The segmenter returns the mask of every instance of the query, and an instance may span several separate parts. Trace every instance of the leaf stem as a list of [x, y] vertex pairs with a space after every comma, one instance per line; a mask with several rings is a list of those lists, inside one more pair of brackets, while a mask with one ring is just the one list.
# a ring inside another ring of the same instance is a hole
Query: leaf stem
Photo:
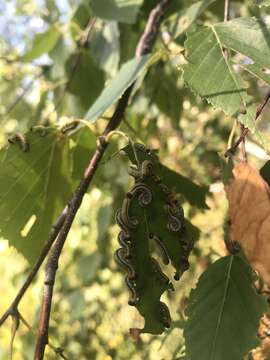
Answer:
[[[231, 156], [234, 155], [234, 154], [238, 147], [245, 139], [249, 131], [249, 129], [245, 127], [244, 127], [241, 129], [241, 133], [239, 137], [236, 141], [225, 153], [225, 157]], [[254, 122], [259, 118], [268, 102], [270, 98], [270, 89], [269, 89], [266, 94], [263, 100], [259, 105], [257, 108], [256, 113], [254, 120]]]

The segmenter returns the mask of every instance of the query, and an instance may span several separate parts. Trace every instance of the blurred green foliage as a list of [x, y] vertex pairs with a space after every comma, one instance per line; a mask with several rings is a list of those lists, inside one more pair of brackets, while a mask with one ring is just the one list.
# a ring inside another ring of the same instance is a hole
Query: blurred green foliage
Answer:
[[[160, 160], [172, 177], [176, 172], [182, 175], [182, 182], [174, 184], [176, 193], [181, 187], [178, 198], [184, 209], [186, 217], [198, 238], [190, 260], [191, 268], [175, 286], [175, 292], [164, 295], [173, 319], [172, 327], [160, 337], [145, 335], [135, 344], [128, 333], [129, 327], [143, 327], [142, 319], [135, 310], [127, 305], [128, 294], [123, 277], [113, 259], [113, 254], [117, 247], [118, 228], [115, 224], [114, 215], [131, 183], [127, 172], [129, 159], [118, 151], [126, 145], [124, 138], [114, 138], [97, 172], [91, 188], [86, 196], [64, 248], [57, 277], [50, 328], [50, 341], [53, 346], [63, 348], [68, 359], [135, 359], [180, 359], [184, 353], [183, 325], [185, 320], [184, 312], [190, 290], [196, 283], [199, 276], [210, 264], [226, 253], [223, 242], [223, 224], [227, 206], [221, 180], [219, 155], [224, 153], [234, 120], [213, 109], [185, 86], [181, 74], [186, 60], [184, 50], [187, 28], [191, 33], [195, 28], [195, 23], [200, 25], [223, 21], [223, 1], [175, 1], [165, 18], [154, 51], [157, 58], [140, 76], [133, 93], [131, 102], [120, 128], [133, 139], [159, 150]], [[122, 1], [112, 0], [105, 12], [104, 1], [32, 1], [14, 1], [4, 4], [0, 20], [5, 28], [0, 37], [0, 123], [0, 145], [5, 148], [9, 136], [15, 132], [23, 132], [36, 125], [60, 127], [76, 117], [84, 117], [104, 88], [115, 76], [126, 61], [133, 59], [137, 42], [144, 28], [149, 11], [158, 2], [151, 0], [126, 1], [128, 5], [121, 8]], [[70, 156], [69, 181], [74, 189], [83, 173], [84, 167], [95, 148], [96, 138], [103, 130], [112, 112], [113, 101], [118, 97], [112, 96], [112, 100], [105, 109], [105, 113], [90, 127], [70, 136]], [[31, 326], [31, 332], [22, 323], [15, 339], [13, 360], [30, 360], [33, 356], [43, 278], [43, 270], [26, 294], [20, 306], [20, 311]], [[0, 313], [6, 309], [29, 271], [29, 263], [13, 248], [9, 248], [7, 238], [0, 239], [0, 271], [2, 278], [0, 285]], [[256, 104], [263, 96], [267, 85], [263, 81], [253, 77], [261, 68], [244, 72], [244, 62], [237, 70], [246, 81], [252, 104]], [[256, 7], [256, 1], [231, 1], [231, 17], [269, 16], [269, 7]], [[0, 329], [0, 359], [8, 359], [11, 323], [10, 319]], [[250, 141], [248, 154], [259, 166], [267, 158], [259, 146]], [[91, 15], [98, 16], [86, 46], [81, 45]], [[260, 130], [269, 130], [267, 119], [264, 115], [259, 124]], [[45, 356], [49, 360], [58, 358], [53, 350], [48, 348]], [[11, 17], [14, 28], [11, 33], [7, 24]], [[239, 55], [232, 52], [232, 61], [239, 60]], [[269, 1], [260, 1], [265, 6]]]

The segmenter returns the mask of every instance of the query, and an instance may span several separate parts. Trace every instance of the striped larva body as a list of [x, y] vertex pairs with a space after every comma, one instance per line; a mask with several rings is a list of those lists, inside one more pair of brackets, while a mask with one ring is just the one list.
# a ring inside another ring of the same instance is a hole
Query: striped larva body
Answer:
[[132, 306], [136, 306], [139, 300], [139, 298], [137, 294], [136, 287], [136, 283], [134, 283], [131, 279], [126, 276], [125, 279], [126, 284], [130, 292], [131, 296], [128, 302], [128, 304]]
[[120, 245], [125, 251], [125, 255], [126, 259], [130, 259], [132, 257], [131, 253], [130, 244], [130, 238], [128, 237], [126, 237], [125, 233], [122, 231], [121, 230], [118, 236], [118, 241]]
[[29, 143], [24, 135], [20, 133], [16, 133], [10, 138], [8, 140], [9, 143], [12, 144], [18, 143], [20, 147], [23, 152], [26, 152], [30, 150], [30, 146]]
[[171, 207], [173, 206], [169, 205], [165, 205], [165, 208], [167, 212], [169, 219], [169, 221], [167, 225], [168, 229], [173, 232], [177, 232], [181, 230], [183, 225], [182, 224], [183, 216], [183, 212], [179, 209], [183, 209], [178, 206]]
[[62, 126], [60, 130], [62, 134], [65, 134], [77, 128], [79, 124], [79, 121], [77, 120], [73, 120], [75, 121], [72, 121], [68, 123], [63, 126]]
[[37, 125], [30, 128], [31, 131], [36, 133], [41, 137], [43, 137], [47, 135], [48, 133], [48, 128], [44, 127], [46, 126], [39, 125]]
[[124, 248], [119, 248], [115, 253], [115, 258], [117, 262], [126, 272], [129, 279], [135, 279], [136, 275], [135, 271], [131, 264], [130, 263], [126, 258], [126, 253]]

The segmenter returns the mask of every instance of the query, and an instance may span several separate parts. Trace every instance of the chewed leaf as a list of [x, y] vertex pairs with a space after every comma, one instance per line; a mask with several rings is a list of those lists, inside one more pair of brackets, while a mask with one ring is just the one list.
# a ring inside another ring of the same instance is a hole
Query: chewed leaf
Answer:
[[258, 340], [256, 336], [260, 318], [267, 306], [265, 299], [257, 294], [252, 286], [252, 272], [250, 268], [244, 260], [237, 256], [227, 256], [217, 261], [209, 267], [201, 276], [195, 289], [191, 291], [186, 314], [188, 318], [184, 331], [184, 335], [186, 343], [186, 355], [189, 360], [238, 360], [243, 359], [247, 352], [258, 345]]
[[68, 142], [65, 137], [59, 137], [56, 131], [52, 130], [48, 130], [41, 132], [28, 132], [23, 138], [27, 144], [28, 148], [25, 152], [19, 139], [11, 138], [11, 143], [7, 147], [0, 150], [0, 235], [8, 240], [10, 245], [16, 248], [32, 264], [39, 254], [44, 243], [47, 240], [49, 232], [53, 223], [62, 210], [71, 192], [69, 180], [69, 169]]
[[[138, 163], [130, 168], [130, 175], [135, 179], [135, 183], [131, 190], [127, 193], [121, 209], [117, 212], [116, 220], [121, 229], [118, 238], [121, 248], [116, 251], [116, 260], [126, 273], [126, 283], [131, 293], [129, 304], [136, 307], [145, 320], [145, 325], [143, 329], [132, 330], [132, 334], [148, 332], [154, 334], [161, 334], [166, 327], [170, 327], [170, 314], [166, 304], [160, 301], [161, 295], [172, 286], [168, 278], [163, 272], [157, 260], [153, 258], [150, 249], [154, 246], [158, 251], [165, 266], [170, 263], [175, 269], [175, 280], [179, 280], [181, 274], [189, 268], [188, 256], [193, 246], [193, 240], [188, 236], [183, 211], [170, 190], [157, 173], [158, 164], [157, 158], [153, 153], [152, 160], [142, 160], [147, 152], [143, 145], [136, 144], [134, 149]], [[148, 157], [152, 153], [148, 151]]]
[[[148, 150], [146, 153], [144, 148], [135, 144], [137, 155], [140, 161], [148, 160], [156, 163], [156, 169], [157, 173], [163, 180], [173, 191], [182, 195], [191, 205], [195, 205], [199, 208], [208, 209], [206, 202], [206, 197], [209, 193], [207, 186], [199, 185], [195, 183], [188, 178], [170, 169], [164, 165], [160, 163], [156, 154], [154, 150]], [[122, 149], [127, 155], [132, 163], [136, 165], [136, 161], [132, 147], [129, 145]]]

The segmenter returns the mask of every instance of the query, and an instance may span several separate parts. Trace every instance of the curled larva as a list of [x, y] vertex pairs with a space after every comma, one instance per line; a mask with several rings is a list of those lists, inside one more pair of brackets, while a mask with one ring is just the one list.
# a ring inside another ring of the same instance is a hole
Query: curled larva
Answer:
[[47, 135], [48, 133], [48, 128], [44, 127], [46, 126], [39, 125], [37, 125], [30, 128], [31, 131], [36, 133], [40, 136], [43, 137]]
[[128, 228], [136, 228], [139, 223], [137, 219], [133, 216], [130, 216], [129, 211], [132, 199], [131, 192], [130, 192], [128, 196], [124, 199], [121, 209], [121, 218], [123, 222], [127, 227]]
[[179, 206], [175, 206], [173, 207], [170, 205], [166, 205], [165, 207], [167, 211], [169, 219], [168, 225], [167, 226], [169, 230], [173, 232], [177, 232], [181, 230], [182, 228], [182, 221], [183, 217], [182, 212], [180, 209], [183, 209]]
[[128, 228], [126, 224], [123, 220], [121, 216], [121, 210], [117, 210], [115, 217], [116, 222], [120, 228], [121, 228], [124, 233], [126, 237], [130, 237], [130, 233]]
[[10, 138], [8, 140], [9, 143], [12, 144], [18, 143], [22, 151], [25, 152], [29, 151], [30, 147], [30, 146], [25, 136], [26, 135], [19, 134], [21, 133], [16, 133]]
[[149, 236], [149, 238], [154, 240], [156, 244], [157, 244], [160, 251], [161, 256], [162, 260], [165, 265], [168, 265], [170, 260], [169, 259], [169, 254], [168, 256], [167, 250], [165, 246], [159, 237], [155, 236], [154, 234], [150, 233]]
[[153, 171], [153, 163], [151, 162], [152, 161], [147, 160], [143, 161], [143, 162], [141, 166], [141, 175], [144, 179], [144, 177], [152, 175]]
[[143, 183], [137, 183], [130, 192], [132, 195], [137, 197], [138, 199], [139, 205], [143, 207], [149, 205], [152, 201], [153, 197], [151, 189], [146, 185]]
[[73, 120], [75, 121], [72, 121], [68, 123], [61, 127], [60, 132], [61, 130], [61, 133], [65, 134], [72, 130], [76, 129], [79, 124], [79, 121], [77, 120]]
[[130, 259], [132, 257], [130, 247], [130, 237], [127, 237], [123, 231], [120, 231], [119, 235], [118, 236], [118, 241], [120, 245], [125, 251], [125, 257], [126, 259]]
[[125, 270], [129, 279], [135, 279], [136, 275], [135, 271], [131, 264], [127, 260], [125, 257], [126, 253], [124, 248], [119, 248], [115, 253], [115, 259], [118, 264]]

